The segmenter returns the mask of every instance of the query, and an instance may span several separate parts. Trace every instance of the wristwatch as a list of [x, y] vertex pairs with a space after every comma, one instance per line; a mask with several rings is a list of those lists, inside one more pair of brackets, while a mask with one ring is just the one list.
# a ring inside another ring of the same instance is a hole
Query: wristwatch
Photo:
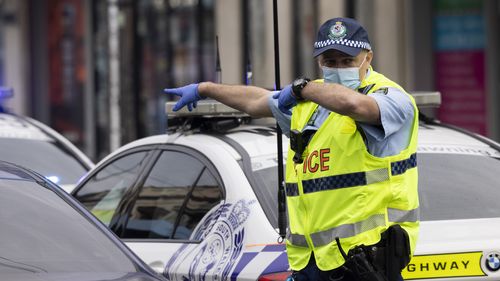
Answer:
[[303, 100], [302, 93], [301, 93], [303, 88], [310, 82], [310, 79], [306, 78], [298, 78], [292, 82], [292, 91], [293, 93], [297, 99], [298, 100]]

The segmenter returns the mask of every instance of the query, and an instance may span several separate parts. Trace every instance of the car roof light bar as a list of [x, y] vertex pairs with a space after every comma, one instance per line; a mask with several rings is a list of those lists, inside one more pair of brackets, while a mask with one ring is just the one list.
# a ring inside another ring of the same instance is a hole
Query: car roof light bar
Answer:
[[440, 92], [420, 92], [416, 91], [418, 92], [410, 92], [419, 108], [436, 108], [440, 106], [441, 104], [441, 96]]
[[[178, 117], [249, 117], [249, 115], [219, 102], [211, 99], [203, 100], [198, 102], [197, 107], [190, 111], [185, 107], [175, 112], [172, 109], [176, 103], [175, 101], [166, 102], [166, 113], [169, 118]], [[441, 106], [441, 96], [440, 92], [411, 92], [410, 94], [413, 96], [418, 107], [423, 108], [435, 108]]]
[[226, 105], [214, 100], [206, 99], [208, 100], [202, 100], [197, 103], [197, 107], [190, 111], [185, 107], [175, 112], [172, 109], [177, 102], [166, 102], [166, 113], [169, 118], [174, 117], [231, 117], [249, 117], [249, 115]]

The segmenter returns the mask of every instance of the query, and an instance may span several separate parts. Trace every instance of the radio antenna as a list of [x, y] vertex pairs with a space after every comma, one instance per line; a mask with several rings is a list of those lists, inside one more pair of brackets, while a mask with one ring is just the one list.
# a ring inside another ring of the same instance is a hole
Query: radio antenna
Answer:
[[222, 84], [222, 74], [220, 61], [219, 46], [218, 41], [218, 37], [216, 34], [216, 73], [215, 82], [220, 84], [221, 82]]
[[[284, 241], [286, 234], [287, 219], [286, 212], [286, 199], [284, 178], [283, 169], [284, 165], [283, 163], [282, 130], [277, 122], [277, 139], [278, 180], [278, 223], [280, 239], [278, 242], [282, 243]], [[280, 81], [279, 52], [279, 45], [278, 22], [277, 4], [277, 0], [273, 0], [273, 15], [274, 37], [275, 68], [275, 90], [281, 90]]]

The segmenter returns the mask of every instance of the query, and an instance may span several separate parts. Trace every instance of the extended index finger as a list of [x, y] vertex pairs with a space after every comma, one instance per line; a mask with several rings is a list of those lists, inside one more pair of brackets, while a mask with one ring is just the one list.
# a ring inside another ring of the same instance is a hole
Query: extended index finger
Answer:
[[180, 88], [165, 88], [163, 91], [167, 94], [179, 96], [182, 96], [182, 92], [178, 89]]

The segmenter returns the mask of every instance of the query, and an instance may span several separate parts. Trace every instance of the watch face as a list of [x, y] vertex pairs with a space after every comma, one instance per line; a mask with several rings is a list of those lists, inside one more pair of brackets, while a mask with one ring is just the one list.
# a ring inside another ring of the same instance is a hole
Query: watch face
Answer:
[[294, 93], [296, 89], [300, 91], [301, 90], [305, 87], [310, 80], [308, 79], [303, 78], [299, 78], [295, 80], [292, 85], [293, 87]]
[[292, 90], [295, 95], [298, 99], [302, 99], [302, 95], [301, 93], [302, 89], [306, 86], [309, 81], [309, 79], [303, 78], [299, 78], [295, 80], [294, 81], [292, 84]]
[[302, 87], [306, 86], [303, 84], [307, 83], [307, 80], [303, 78], [299, 78], [295, 80], [293, 84], [294, 87], [302, 86]]

